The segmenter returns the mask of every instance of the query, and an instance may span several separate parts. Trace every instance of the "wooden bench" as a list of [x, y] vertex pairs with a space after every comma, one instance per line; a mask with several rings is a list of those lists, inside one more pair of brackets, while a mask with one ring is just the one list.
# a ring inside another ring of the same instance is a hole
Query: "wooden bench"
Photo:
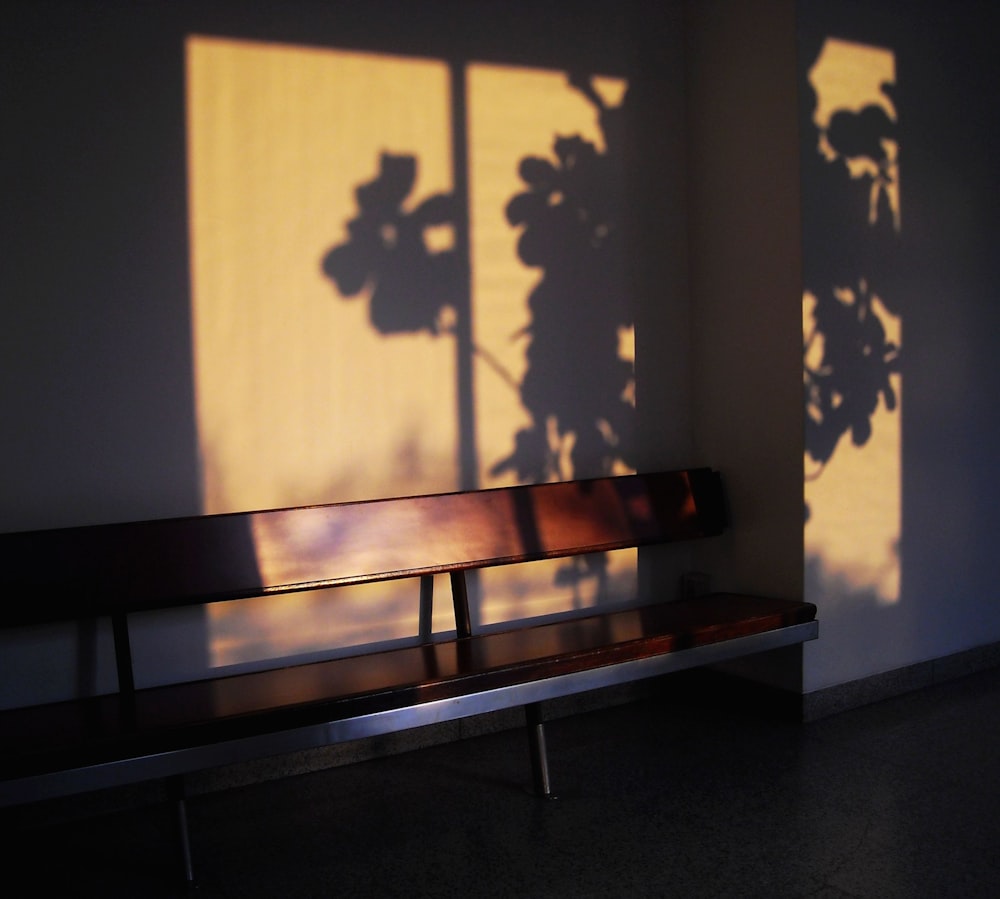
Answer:
[[[726, 522], [719, 474], [707, 469], [693, 470], [237, 514], [206, 516], [0, 535], [4, 601], [0, 624], [5, 628], [105, 618], [111, 619], [119, 689], [113, 694], [0, 711], [0, 807], [162, 777], [175, 786], [185, 877], [193, 879], [181, 777], [189, 772], [515, 707], [526, 707], [535, 789], [543, 796], [552, 795], [540, 704], [551, 699], [789, 645], [817, 637], [814, 605], [802, 602], [729, 594], [714, 594], [535, 623], [521, 620], [502, 630], [473, 633], [465, 575], [469, 570], [718, 535]], [[128, 619], [142, 612], [398, 578], [419, 578], [421, 639], [388, 650], [137, 690]], [[433, 575], [450, 574], [456, 633], [430, 634]]]

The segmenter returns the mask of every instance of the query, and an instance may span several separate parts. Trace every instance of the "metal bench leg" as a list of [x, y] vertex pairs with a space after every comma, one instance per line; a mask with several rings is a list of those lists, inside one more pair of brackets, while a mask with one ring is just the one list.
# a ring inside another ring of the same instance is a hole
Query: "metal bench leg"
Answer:
[[532, 766], [534, 787], [535, 792], [539, 797], [549, 799], [555, 798], [552, 792], [548, 764], [547, 751], [541, 707], [540, 703], [532, 703], [525, 706], [527, 722], [529, 746]]
[[169, 788], [174, 807], [178, 841], [185, 882], [190, 885], [194, 883], [194, 875], [186, 805], [186, 793], [184, 781], [182, 776], [170, 777]]

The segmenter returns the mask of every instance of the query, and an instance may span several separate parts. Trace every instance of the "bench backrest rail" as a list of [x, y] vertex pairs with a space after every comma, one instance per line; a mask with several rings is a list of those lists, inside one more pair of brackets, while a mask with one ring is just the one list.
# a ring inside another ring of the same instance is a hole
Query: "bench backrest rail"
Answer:
[[5, 603], [0, 626], [7, 627], [109, 616], [113, 627], [120, 690], [127, 694], [135, 689], [127, 617], [138, 612], [335, 586], [410, 577], [420, 578], [420, 636], [430, 639], [434, 574], [450, 573], [457, 636], [468, 637], [473, 631], [464, 572], [486, 567], [712, 536], [724, 530], [725, 518], [720, 477], [710, 469], [688, 470], [265, 511], [123, 523], [0, 535], [0, 566], [5, 592], [17, 601]]
[[279, 593], [426, 575], [709, 536], [720, 533], [725, 524], [720, 476], [708, 468], [328, 505], [0, 534], [0, 580], [6, 593], [20, 600], [6, 605], [0, 624], [5, 627], [176, 607]]

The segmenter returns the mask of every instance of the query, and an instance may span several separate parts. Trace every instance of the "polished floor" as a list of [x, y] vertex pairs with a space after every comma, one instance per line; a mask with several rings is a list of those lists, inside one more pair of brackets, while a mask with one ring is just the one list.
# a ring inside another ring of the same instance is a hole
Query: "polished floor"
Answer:
[[[883, 899], [1000, 897], [1000, 668], [803, 725], [720, 699], [711, 687], [680, 679], [649, 699], [549, 722], [548, 737], [556, 800], [540, 801], [526, 792], [527, 764], [523, 732], [505, 731], [338, 768], [195, 797], [190, 812], [199, 897], [603, 897], [877, 897]], [[169, 815], [159, 806], [79, 816], [5, 816], [6, 896], [160, 897], [190, 893], [178, 883]]]

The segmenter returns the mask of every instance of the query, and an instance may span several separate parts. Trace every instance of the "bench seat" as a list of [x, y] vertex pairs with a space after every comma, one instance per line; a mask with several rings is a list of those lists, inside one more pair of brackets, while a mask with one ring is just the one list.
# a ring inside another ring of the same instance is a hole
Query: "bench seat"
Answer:
[[456, 640], [437, 641], [361, 655], [135, 691], [133, 698], [119, 694], [0, 712], [0, 756], [5, 777], [0, 786], [0, 805], [198, 770], [238, 758], [301, 750], [530, 703], [736, 657], [814, 637], [816, 607], [808, 603], [734, 594], [712, 594], [691, 599], [557, 621]]

